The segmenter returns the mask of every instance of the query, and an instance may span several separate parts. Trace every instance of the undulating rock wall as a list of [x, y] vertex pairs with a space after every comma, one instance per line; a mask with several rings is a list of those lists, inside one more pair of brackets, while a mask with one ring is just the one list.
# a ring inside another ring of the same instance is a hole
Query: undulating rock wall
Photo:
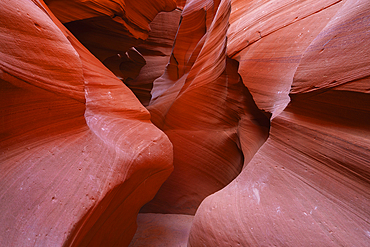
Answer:
[[[194, 214], [201, 201], [207, 196], [219, 190], [232, 181], [240, 172], [244, 163], [248, 162], [266, 139], [268, 134], [269, 126], [269, 119], [256, 106], [248, 90], [243, 84], [241, 79], [237, 72], [238, 66], [236, 61], [226, 58], [228, 24], [227, 20], [230, 14], [230, 3], [222, 1], [218, 7], [211, 1], [193, 1], [184, 7], [181, 25], [176, 38], [172, 55], [164, 75], [155, 81], [152, 93], [153, 97], [148, 107], [152, 115], [152, 121], [164, 131], [174, 145], [174, 171], [163, 185], [153, 201], [144, 207], [143, 212], [179, 213]], [[194, 27], [194, 20], [204, 20]]]
[[370, 5], [368, 1], [350, 1], [269, 1], [261, 2], [255, 1], [231, 1], [234, 8], [229, 20], [230, 24], [228, 52], [229, 56], [239, 61], [239, 73], [259, 108], [272, 113], [271, 128], [269, 138], [249, 163], [245, 165], [240, 175], [222, 190], [206, 198], [198, 209], [193, 222], [188, 246], [367, 246], [370, 242], [369, 222], [370, 216], [370, 134], [369, 130], [370, 116], [369, 74], [370, 50]]
[[1, 42], [0, 46], [1, 96], [1, 122], [0, 223], [0, 244], [4, 246], [128, 246], [136, 230], [136, 217], [140, 208], [154, 196], [160, 186], [172, 171], [172, 145], [166, 135], [150, 122], [150, 114], [128, 88], [78, 41], [53, 15], [42, 1], [1, 1], [0, 14]]
[[137, 213], [140, 228], [129, 246], [370, 246], [370, 2], [366, 0], [186, 0], [44, 0], [5, 0], [0, 3], [0, 233], [0, 243], [5, 246], [128, 246], [135, 233]]

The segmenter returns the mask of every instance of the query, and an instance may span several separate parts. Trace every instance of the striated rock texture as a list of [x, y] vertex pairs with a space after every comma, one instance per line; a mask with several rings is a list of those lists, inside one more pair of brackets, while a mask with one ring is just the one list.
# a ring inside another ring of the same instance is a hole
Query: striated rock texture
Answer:
[[[160, 189], [154, 200], [143, 208], [142, 212], [152, 212], [194, 214], [201, 201], [207, 196], [222, 188], [234, 179], [240, 172], [244, 162], [248, 162], [267, 137], [269, 125], [269, 120], [256, 106], [248, 90], [243, 84], [241, 79], [237, 72], [237, 62], [227, 58], [226, 54], [228, 18], [230, 11], [230, 2], [222, 1], [219, 6], [211, 1], [193, 1], [185, 6], [170, 61], [163, 76], [155, 81], [152, 93], [153, 97], [148, 107], [152, 115], [152, 121], [165, 132], [174, 146], [174, 171]], [[204, 20], [194, 27], [194, 20]]]
[[53, 15], [42, 1], [16, 1], [8, 0], [0, 2], [0, 81], [0, 110], [1, 114], [0, 129], [0, 212], [0, 244], [4, 246], [127, 246], [135, 233], [136, 225], [136, 216], [141, 206], [151, 199], [172, 170], [172, 146], [167, 137], [150, 122], [150, 115], [128, 88], [83, 46], [77, 40]]
[[[191, 246], [260, 246], [367, 246], [369, 242], [369, 147], [370, 143], [368, 138], [369, 108], [364, 111], [357, 106], [362, 102], [368, 100], [368, 96], [364, 97], [353, 93], [340, 94], [329, 92], [292, 104], [286, 110], [272, 121], [270, 137], [238, 177], [225, 188], [204, 200], [195, 216], [189, 242]], [[355, 117], [350, 120], [356, 120], [356, 124], [348, 124], [348, 119], [344, 122], [340, 113], [342, 108], [349, 109]], [[343, 98], [352, 97], [351, 103], [343, 103]], [[362, 119], [363, 114], [368, 115]]]
[[[171, 51], [174, 36], [175, 36], [179, 20], [179, 11], [158, 13], [161, 11], [173, 11], [176, 7], [176, 1], [172, 0], [158, 0], [154, 1], [144, 0], [139, 1], [107, 0], [92, 1], [72, 0], [50, 0], [46, 2], [51, 10], [56, 16], [78, 39], [91, 52], [120, 79], [130, 88], [144, 105], [147, 105], [150, 99], [150, 91], [154, 80], [162, 74]], [[142, 75], [135, 81], [143, 67]], [[136, 47], [140, 46], [140, 50], [132, 47]]]
[[[105, 1], [107, 0], [93, 1], [70, 0], [68, 1], [54, 0], [46, 1], [47, 5], [59, 19], [78, 39], [81, 43], [89, 49], [95, 56], [133, 91], [138, 98], [144, 105], [148, 105], [153, 81], [162, 74], [167, 63], [172, 47], [174, 37], [178, 26], [180, 14], [179, 10], [173, 11], [176, 7], [176, 2], [172, 0], [154, 1]], [[173, 12], [164, 12], [160, 13], [160, 11], [171, 11]], [[146, 6], [144, 9], [138, 6]]]
[[[154, 80], [161, 76], [164, 72], [172, 51], [172, 47], [180, 19], [181, 14], [180, 10], [177, 9], [171, 12], [160, 12], [150, 24], [151, 30], [147, 39], [140, 44], [135, 46], [135, 47], [142, 55], [146, 63], [141, 69], [139, 74], [134, 78], [123, 81], [131, 89], [142, 103], [143, 105], [147, 106], [151, 98], [151, 92]], [[130, 71], [132, 71], [132, 66], [125, 66]]]
[[[366, 0], [150, 0], [76, 0], [22, 1], [7, 0], [0, 3], [0, 153], [0, 242], [6, 246], [212, 246], [370, 246], [370, 2]], [[140, 210], [137, 233], [134, 238], [137, 216]]]
[[262, 3], [258, 1], [232, 1], [228, 49], [229, 56], [240, 61], [239, 72], [259, 108], [271, 112], [273, 116], [269, 138], [237, 178], [220, 191], [206, 198], [198, 209], [194, 219], [189, 239], [188, 246], [368, 246], [370, 242], [370, 135], [369, 128], [370, 118], [369, 71], [370, 61], [370, 5], [368, 1], [346, 1], [266, 1]]

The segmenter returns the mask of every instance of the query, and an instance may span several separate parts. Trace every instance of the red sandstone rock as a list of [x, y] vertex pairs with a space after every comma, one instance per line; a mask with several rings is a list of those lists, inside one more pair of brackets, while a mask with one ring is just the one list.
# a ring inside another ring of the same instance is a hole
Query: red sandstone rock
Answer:
[[[140, 207], [152, 197], [172, 170], [172, 141], [174, 170], [152, 201], [144, 206], [141, 212], [195, 214], [188, 246], [368, 246], [370, 242], [370, 183], [369, 12], [369, 3], [365, 0], [305, 0], [243, 1], [239, 0], [143, 1], [45, 1], [57, 16], [98, 59], [80, 44], [53, 16], [41, 1], [0, 2], [0, 73], [1, 128], [0, 137], [0, 210], [0, 242], [6, 245], [79, 246], [128, 245], [135, 232], [135, 219]], [[139, 214], [140, 229], [131, 245], [185, 245], [189, 227], [191, 216]], [[130, 86], [144, 104], [148, 104], [148, 93], [154, 80], [149, 110], [152, 122], [164, 131], [167, 137], [150, 123], [148, 113], [120, 79]], [[175, 9], [177, 3], [178, 9], [173, 12], [156, 14]], [[167, 236], [158, 239], [157, 232]]]
[[[161, 0], [151, 1], [147, 0], [137, 1], [121, 1], [117, 0], [111, 1], [105, 0], [93, 1], [71, 0], [67, 1], [61, 0], [51, 0], [46, 2], [58, 19], [77, 37], [79, 41], [91, 51], [100, 61], [104, 61], [119, 54], [123, 55], [129, 48], [138, 44], [143, 40], [147, 39], [150, 31], [150, 23], [160, 11], [172, 11], [176, 6], [175, 0]], [[137, 6], [145, 6], [145, 8], [141, 8]]]
[[[362, 83], [358, 81], [370, 76], [370, 33], [369, 28], [370, 22], [369, 18], [370, 6], [369, 1], [364, 0], [360, 1], [347, 1], [315, 39], [307, 49], [303, 56], [300, 64], [294, 77], [294, 81], [292, 85], [292, 93], [295, 94], [305, 92], [309, 92], [331, 88], [369, 93], [370, 88], [368, 82]], [[345, 86], [343, 85], [350, 82], [352, 86]]]
[[[79, 40], [85, 46], [119, 78], [130, 88], [144, 105], [148, 105], [150, 98], [150, 91], [154, 80], [162, 75], [172, 49], [173, 40], [178, 26], [180, 14], [178, 10], [168, 13], [161, 13], [157, 15], [160, 11], [172, 11], [176, 6], [175, 1], [168, 0], [162, 1], [81, 1], [77, 0], [69, 1], [47, 1], [48, 5], [54, 13]], [[137, 6], [146, 6], [144, 9]]]
[[[153, 1], [149, 0], [124, 1], [120, 0], [100, 0], [96, 1], [74, 0], [62, 1], [64, 0], [47, 0], [46, 3], [62, 23], [67, 23], [75, 21], [89, 19], [99, 17], [109, 17], [120, 26], [128, 31], [135, 38], [145, 39], [148, 37], [148, 33], [150, 29], [149, 24], [160, 11], [172, 11], [176, 6], [176, 0], [157, 0]], [[119, 30], [113, 29], [116, 33]]]
[[[218, 7], [208, 2], [196, 1], [189, 4], [184, 8], [183, 19], [180, 26], [171, 60], [164, 75], [154, 82], [153, 98], [148, 108], [152, 114], [152, 121], [164, 131], [170, 139], [174, 146], [174, 171], [169, 178], [163, 185], [153, 201], [144, 207], [143, 212], [152, 212], [194, 214], [197, 207], [204, 198], [222, 188], [238, 175], [244, 162], [248, 162], [266, 138], [269, 126], [267, 117], [260, 112], [255, 105], [248, 91], [244, 86], [237, 72], [237, 63], [226, 58], [226, 33], [228, 25], [228, 16], [230, 9], [230, 3], [226, 1], [220, 3], [213, 21], [207, 19], [201, 26], [195, 26], [194, 36], [185, 35], [181, 32], [191, 32], [187, 28], [194, 27], [191, 22], [200, 15], [210, 18], [206, 11], [211, 13]], [[243, 157], [241, 149], [245, 152]], [[190, 49], [195, 49], [192, 54]]]
[[7, 246], [96, 246], [128, 245], [135, 231], [137, 213], [142, 205], [151, 199], [172, 170], [172, 146], [165, 135], [150, 123], [148, 112], [128, 89], [64, 28], [41, 1], [7, 1], [1, 3], [0, 19], [1, 37], [0, 51], [1, 87], [1, 173], [0, 214], [1, 244]]
[[228, 55], [232, 57], [236, 56], [240, 51], [258, 40], [277, 31], [282, 28], [289, 28], [289, 25], [315, 14], [333, 5], [341, 2], [341, 0], [322, 0], [318, 1], [306, 0], [297, 1], [293, 0], [269, 0], [261, 2], [259, 1], [250, 1], [246, 2], [242, 0], [232, 0], [232, 12], [230, 18], [230, 28], [228, 34], [229, 39], [228, 50]]
[[148, 213], [146, 214], [139, 214], [137, 219], [138, 223], [138, 228], [136, 233], [132, 241], [129, 246], [130, 247], [150, 246], [155, 247], [171, 247], [175, 246], [182, 247], [186, 247], [189, 233], [192, 222], [193, 216], [188, 215], [166, 214], [154, 214]]
[[[189, 242], [189, 246], [254, 246], [259, 245], [274, 246], [367, 246], [369, 242], [369, 217], [370, 202], [369, 198], [370, 152], [369, 130], [370, 112], [369, 104], [359, 107], [369, 96], [356, 93], [348, 93], [332, 91], [292, 103], [286, 110], [272, 121], [270, 137], [239, 176], [225, 188], [204, 200], [195, 216]], [[345, 103], [342, 98], [348, 99]], [[348, 112], [342, 109], [350, 109]]]
[[[266, 111], [273, 113], [273, 117], [277, 116], [287, 105], [290, 101], [289, 93], [293, 76], [301, 60], [302, 55], [313, 40], [325, 26], [333, 15], [338, 11], [342, 4], [338, 3], [313, 14], [305, 14], [315, 10], [306, 8], [300, 8], [295, 5], [290, 6], [296, 15], [305, 17], [288, 24], [283, 24], [287, 27], [278, 29], [264, 35], [252, 44], [241, 50], [236, 56], [240, 64], [238, 72], [240, 73], [244, 83], [251, 93], [258, 107]], [[231, 29], [239, 23], [247, 23], [251, 22], [251, 15], [258, 13], [262, 18], [266, 16], [273, 19], [277, 18], [280, 19], [281, 15], [285, 15], [285, 12], [275, 11], [277, 9], [260, 6], [263, 11], [256, 12], [252, 11], [251, 13], [239, 18], [235, 23], [231, 25]], [[234, 38], [231, 38], [230, 44], [228, 48], [233, 45]], [[231, 31], [230, 37], [235, 37], [234, 31]], [[242, 30], [239, 24], [239, 33]]]
[[142, 103], [146, 106], [148, 105], [151, 98], [151, 92], [153, 85], [153, 81], [163, 74], [172, 51], [172, 47], [179, 23], [181, 14], [180, 10], [175, 10], [171, 12], [165, 12], [159, 13], [150, 25], [151, 29], [148, 39], [147, 39], [135, 47], [143, 56], [147, 64], [141, 68], [139, 75], [131, 80], [125, 80], [125, 84], [131, 89]]
[[[269, 36], [286, 40], [288, 49], [271, 43], [268, 36], [262, 37], [240, 53], [240, 60], [246, 57], [263, 60], [247, 61], [255, 66], [252, 71], [260, 71], [261, 75], [247, 71], [248, 67], [239, 70], [247, 86], [251, 91], [257, 105], [273, 112], [276, 116], [272, 121], [270, 137], [238, 177], [222, 190], [210, 196], [203, 201], [194, 218], [189, 240], [189, 246], [363, 246], [369, 245], [370, 152], [369, 129], [370, 115], [368, 87], [368, 57], [366, 49], [369, 45], [369, 39], [364, 38], [369, 29], [368, 20], [368, 3], [361, 1], [347, 1], [327, 8], [314, 10], [315, 5], [306, 6], [314, 14], [270, 34]], [[264, 56], [276, 58], [274, 52], [286, 52], [286, 57], [299, 54], [293, 65], [274, 70], [268, 76], [262, 73], [279, 61], [263, 61]], [[276, 98], [269, 99], [265, 96], [279, 92], [281, 81], [284, 89], [292, 82], [291, 103], [287, 108], [274, 109]], [[302, 27], [309, 28], [313, 37], [307, 36], [302, 40], [293, 37]], [[268, 78], [270, 87], [259, 87], [257, 78]], [[319, 53], [327, 41], [337, 43], [326, 52]], [[315, 21], [322, 23], [323, 18], [329, 18], [327, 26], [314, 25]], [[344, 84], [326, 92], [317, 89], [327, 89], [349, 81], [349, 86]], [[360, 54], [364, 54], [361, 61], [353, 57]], [[334, 77], [339, 83], [328, 84]], [[263, 52], [263, 48], [273, 47], [271, 51]], [[345, 44], [351, 36], [354, 43]], [[299, 59], [305, 48], [302, 59]]]

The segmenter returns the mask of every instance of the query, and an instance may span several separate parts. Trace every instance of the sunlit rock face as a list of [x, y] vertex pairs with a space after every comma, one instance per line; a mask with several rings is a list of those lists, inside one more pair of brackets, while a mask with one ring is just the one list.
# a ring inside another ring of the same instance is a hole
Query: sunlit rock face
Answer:
[[[370, 4], [368, 0], [248, 0], [144, 0], [140, 1], [118, 0], [80, 0], [18, 1], [8, 0], [0, 3], [0, 118], [0, 185], [0, 242], [7, 246], [227, 246], [370, 246]], [[136, 236], [136, 218], [140, 210]]]
[[230, 19], [228, 54], [240, 62], [239, 71], [244, 83], [250, 91], [257, 106], [273, 114], [269, 138], [242, 171], [238, 177], [223, 189], [205, 199], [195, 215], [188, 244], [192, 246], [367, 246], [370, 242], [369, 224], [370, 214], [370, 135], [369, 131], [370, 115], [369, 77], [370, 47], [370, 5], [368, 1], [269, 1], [261, 2], [257, 1], [232, 1], [232, 11]]
[[172, 171], [173, 152], [172, 145], [166, 135], [151, 123], [149, 114], [130, 90], [80, 43], [53, 15], [42, 1], [1, 1], [0, 14], [1, 42], [0, 46], [1, 128], [0, 216], [1, 246], [128, 246], [136, 230], [136, 217], [140, 208], [154, 196], [160, 186]]

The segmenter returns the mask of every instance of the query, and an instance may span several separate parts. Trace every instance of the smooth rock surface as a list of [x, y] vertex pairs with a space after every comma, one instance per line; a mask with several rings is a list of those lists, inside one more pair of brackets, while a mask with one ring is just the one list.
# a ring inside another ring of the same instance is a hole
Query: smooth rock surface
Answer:
[[[131, 80], [125, 80], [125, 84], [131, 89], [142, 103], [145, 106], [149, 105], [154, 80], [161, 76], [164, 72], [172, 51], [172, 47], [180, 20], [181, 14], [180, 10], [177, 9], [171, 12], [161, 12], [156, 16], [150, 25], [151, 30], [147, 39], [135, 47], [143, 56], [146, 62], [145, 66], [141, 68], [139, 75]], [[127, 67], [131, 72], [132, 68]]]
[[[368, 124], [370, 117], [368, 105], [358, 110], [358, 104], [368, 97], [352, 93], [342, 93], [330, 91], [292, 104], [282, 113], [272, 121], [270, 137], [238, 177], [226, 187], [203, 201], [195, 216], [189, 242], [190, 246], [254, 246], [259, 245], [274, 246], [367, 246], [369, 242], [368, 221], [370, 204], [369, 195], [370, 188], [369, 181], [370, 176], [369, 149], [370, 145]], [[343, 97], [350, 99], [350, 103], [340, 102]], [[346, 115], [341, 109], [350, 109]], [[347, 119], [343, 120], [344, 115]]]
[[[249, 0], [139, 0], [46, 0], [0, 1], [0, 243], [5, 246], [220, 246], [370, 246], [370, 38], [370, 2], [366, 0]], [[140, 226], [134, 237], [137, 220]]]
[[[148, 105], [153, 81], [163, 73], [172, 49], [173, 40], [179, 23], [180, 11], [178, 10], [173, 11], [176, 7], [176, 1], [171, 0], [155, 1], [108, 1], [104, 0], [96, 1], [84, 1], [76, 0], [66, 1], [55, 0], [46, 2], [53, 12], [78, 39], [92, 53], [108, 68], [131, 89], [144, 105]], [[143, 9], [137, 6], [145, 6]]]
[[147, 246], [160, 247], [171, 247], [175, 246], [182, 247], [186, 247], [187, 245], [190, 229], [192, 222], [193, 216], [188, 215], [170, 214], [155, 214], [148, 213], [144, 214], [139, 214], [137, 220], [138, 228], [136, 233], [129, 247], [143, 247]]
[[[244, 83], [250, 90], [258, 106], [274, 113], [269, 138], [237, 178], [223, 189], [208, 197], [202, 202], [195, 215], [189, 239], [189, 246], [368, 246], [370, 242], [369, 232], [370, 174], [370, 135], [369, 131], [370, 115], [369, 77], [367, 48], [370, 43], [366, 38], [369, 31], [369, 2], [348, 0], [315, 10], [315, 5], [326, 1], [318, 1], [306, 6], [307, 10], [299, 8], [300, 13], [313, 13], [284, 26], [255, 41], [238, 54], [231, 52], [232, 56], [240, 56], [241, 66], [240, 72]], [[266, 96], [282, 92], [286, 94], [291, 83], [289, 94], [291, 101], [286, 109], [282, 103], [276, 108], [279, 98]], [[246, 62], [254, 66], [250, 72], [246, 66], [243, 70], [243, 59], [249, 56], [254, 60]], [[244, 38], [231, 37], [230, 48]], [[258, 9], [264, 5], [256, 1], [250, 1]], [[286, 6], [275, 13], [283, 14]], [[282, 51], [286, 59], [278, 59]], [[273, 65], [287, 62], [285, 66]], [[267, 77], [266, 85], [257, 84], [265, 81]], [[303, 39], [296, 36], [299, 31]], [[271, 21], [270, 25], [280, 25]], [[311, 34], [302, 30], [307, 28]], [[275, 35], [276, 43], [271, 40]], [[272, 50], [265, 51], [269, 46]]]
[[84, 47], [73, 36], [53, 15], [42, 1], [6, 1], [0, 3], [1, 40], [0, 49], [1, 109], [0, 211], [0, 243], [5, 246], [99, 246], [128, 245], [135, 232], [136, 226], [136, 216], [141, 206], [151, 199], [172, 170], [172, 146], [167, 137], [150, 122], [150, 115], [128, 88], [107, 69]]
[[[360, 82], [359, 81], [370, 76], [370, 41], [369, 43], [370, 33], [369, 29], [370, 21], [369, 15], [370, 9], [369, 1], [363, 0], [361, 1], [346, 1], [343, 6], [330, 21], [310, 45], [302, 57], [302, 60], [296, 72], [292, 86], [292, 94], [324, 90], [331, 88], [348, 91], [355, 91], [369, 93], [369, 84]], [[351, 86], [345, 86], [343, 85], [351, 82]]]
[[[305, 52], [307, 48], [342, 5], [341, 2], [309, 15], [302, 19], [298, 19], [282, 28], [262, 36], [254, 43], [243, 49], [236, 56], [240, 64], [238, 71], [243, 79], [243, 82], [250, 91], [254, 100], [259, 108], [272, 113], [274, 117], [284, 110], [290, 100], [289, 94], [292, 83], [292, 79], [301, 61], [301, 57]], [[274, 8], [270, 9], [266, 8], [263, 12], [268, 12], [273, 17], [279, 18], [284, 12], [277, 11]], [[298, 15], [302, 15], [310, 10], [301, 7], [294, 11]], [[249, 15], [245, 15], [244, 17], [239, 19], [238, 23], [243, 20], [249, 22]], [[232, 46], [232, 42], [228, 47]]]
[[[256, 107], [250, 94], [243, 84], [237, 72], [238, 63], [226, 57], [226, 35], [228, 24], [228, 18], [231, 8], [229, 1], [222, 1], [219, 6], [212, 22], [210, 14], [218, 7], [210, 1], [194, 1], [186, 5], [183, 12], [183, 18], [176, 39], [170, 62], [163, 76], [155, 81], [152, 93], [153, 97], [148, 108], [152, 115], [152, 121], [166, 133], [174, 147], [174, 171], [163, 185], [153, 200], [143, 208], [142, 212], [170, 213], [183, 214], [194, 214], [201, 201], [207, 196], [222, 188], [234, 179], [240, 172], [244, 162], [248, 162], [267, 137], [269, 122], [268, 118]], [[192, 19], [201, 16], [208, 18], [198, 26], [191, 25]], [[186, 35], [192, 27], [194, 35]]]

